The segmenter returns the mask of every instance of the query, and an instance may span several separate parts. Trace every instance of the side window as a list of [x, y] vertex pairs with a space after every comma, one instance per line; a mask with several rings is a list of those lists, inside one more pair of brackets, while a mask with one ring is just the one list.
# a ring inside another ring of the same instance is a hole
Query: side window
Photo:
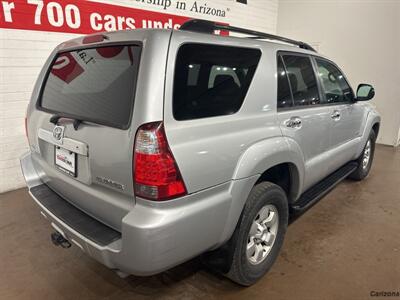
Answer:
[[320, 104], [320, 99], [318, 90], [317, 81], [315, 76], [314, 71], [310, 58], [306, 56], [288, 55], [282, 55], [285, 64], [288, 77], [293, 95], [294, 106], [299, 106]]
[[232, 114], [237, 112], [242, 105], [252, 80], [259, 61], [261, 56], [261, 51], [257, 49], [201, 44], [185, 44], [179, 49], [175, 68], [173, 98], [173, 115], [176, 120], [187, 120]]
[[277, 67], [277, 80], [278, 90], [277, 95], [278, 99], [277, 100], [277, 104], [278, 108], [292, 107], [293, 105], [293, 101], [291, 93], [287, 74], [283, 64], [281, 56], [278, 56]]
[[337, 67], [325, 60], [316, 59], [318, 70], [319, 76], [320, 76], [326, 99], [327, 103], [332, 103], [349, 102], [353, 100], [354, 96], [351, 88], [340, 71], [339, 71]]

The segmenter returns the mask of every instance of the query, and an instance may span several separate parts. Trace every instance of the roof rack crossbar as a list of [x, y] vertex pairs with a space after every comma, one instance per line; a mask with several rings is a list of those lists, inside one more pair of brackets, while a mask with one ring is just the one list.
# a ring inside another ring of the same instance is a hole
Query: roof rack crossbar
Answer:
[[258, 39], [267, 39], [280, 41], [298, 46], [300, 48], [316, 52], [316, 51], [313, 47], [306, 43], [275, 35], [256, 31], [238, 27], [220, 24], [216, 23], [216, 22], [198, 19], [193, 19], [183, 23], [179, 30], [191, 31], [203, 33], [213, 34], [215, 30], [229, 31], [237, 33], [251, 35], [250, 39], [251, 38]]

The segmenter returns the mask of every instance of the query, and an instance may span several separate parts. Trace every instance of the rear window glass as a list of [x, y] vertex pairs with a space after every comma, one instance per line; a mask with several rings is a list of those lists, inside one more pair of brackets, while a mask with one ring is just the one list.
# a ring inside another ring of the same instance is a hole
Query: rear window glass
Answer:
[[125, 129], [129, 124], [134, 102], [134, 94], [136, 83], [140, 52], [140, 47], [133, 45], [115, 46], [93, 48], [61, 53], [57, 56], [52, 65], [43, 91], [40, 106], [45, 110], [63, 116]]
[[233, 114], [239, 110], [244, 100], [261, 56], [261, 51], [256, 49], [198, 44], [185, 44], [179, 50], [175, 70], [173, 101], [173, 112], [175, 120], [186, 120], [217, 116]]

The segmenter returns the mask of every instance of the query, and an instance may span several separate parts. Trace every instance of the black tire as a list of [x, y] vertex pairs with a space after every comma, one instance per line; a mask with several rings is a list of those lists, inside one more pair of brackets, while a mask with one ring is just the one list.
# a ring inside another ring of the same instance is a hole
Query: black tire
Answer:
[[[235, 282], [241, 285], [246, 286], [252, 285], [266, 273], [272, 266], [278, 256], [279, 252], [284, 240], [288, 222], [288, 203], [286, 195], [282, 188], [270, 182], [263, 182], [253, 187], [248, 198], [238, 224], [234, 233], [235, 239], [235, 243], [231, 245], [233, 253], [233, 257], [229, 271], [226, 276]], [[260, 210], [267, 205], [273, 205], [276, 209], [278, 213], [278, 225], [276, 237], [268, 254], [259, 264], [251, 264], [246, 254], [246, 248], [251, 227]]]
[[[351, 179], [356, 181], [360, 181], [367, 177], [371, 168], [374, 156], [375, 148], [376, 135], [374, 131], [372, 129], [369, 136], [369, 137], [360, 156], [357, 160], [358, 166], [356, 170], [348, 176]], [[367, 145], [369, 141], [370, 145], [370, 154], [368, 164], [364, 167], [363, 164], [364, 155], [367, 149]]]

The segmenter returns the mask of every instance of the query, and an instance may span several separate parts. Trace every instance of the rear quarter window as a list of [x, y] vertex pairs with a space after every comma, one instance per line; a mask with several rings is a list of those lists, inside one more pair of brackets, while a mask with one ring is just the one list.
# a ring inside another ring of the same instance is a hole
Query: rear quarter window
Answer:
[[39, 103], [39, 108], [52, 113], [85, 121], [89, 121], [118, 128], [128, 128], [134, 103], [134, 98], [140, 54], [140, 46], [132, 45], [120, 45], [77, 50], [58, 54], [50, 68]]
[[242, 105], [252, 80], [261, 56], [261, 51], [258, 49], [200, 44], [185, 44], [179, 49], [175, 68], [173, 98], [173, 115], [176, 120], [187, 120], [227, 115], [236, 113]]

